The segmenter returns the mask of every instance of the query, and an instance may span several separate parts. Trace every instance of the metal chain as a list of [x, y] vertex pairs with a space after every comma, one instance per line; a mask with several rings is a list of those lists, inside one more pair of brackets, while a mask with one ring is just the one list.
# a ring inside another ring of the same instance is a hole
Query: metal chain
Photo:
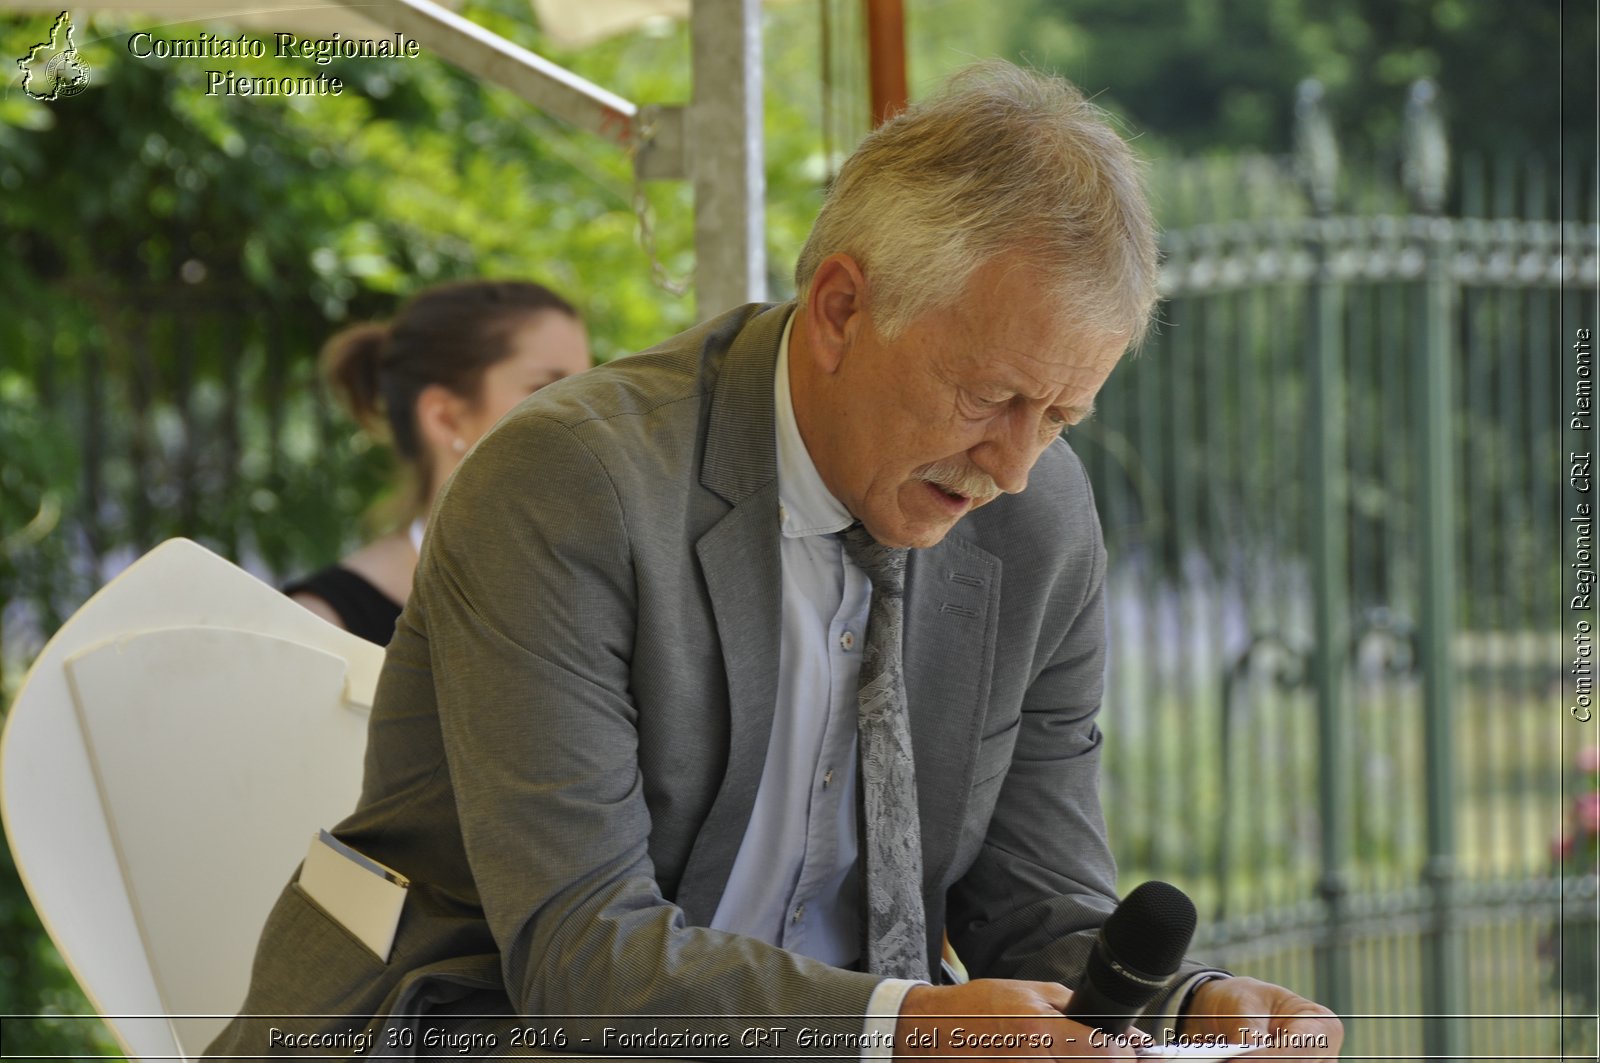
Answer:
[[660, 288], [677, 297], [682, 297], [690, 291], [692, 281], [674, 279], [660, 260], [653, 221], [643, 179], [638, 164], [638, 156], [641, 150], [647, 148], [657, 131], [653, 109], [643, 107], [638, 116], [638, 131], [628, 151], [633, 170], [633, 188], [632, 203], [637, 222], [639, 243], [649, 260], [652, 281]]

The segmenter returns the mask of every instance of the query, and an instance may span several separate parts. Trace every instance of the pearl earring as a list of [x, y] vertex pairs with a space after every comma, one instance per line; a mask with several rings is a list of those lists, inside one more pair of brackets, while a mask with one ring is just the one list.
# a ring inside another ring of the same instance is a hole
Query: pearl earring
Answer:
[[467, 448], [465, 441], [459, 437], [455, 437], [452, 442], [452, 446], [455, 452], [459, 454], [464, 453]]

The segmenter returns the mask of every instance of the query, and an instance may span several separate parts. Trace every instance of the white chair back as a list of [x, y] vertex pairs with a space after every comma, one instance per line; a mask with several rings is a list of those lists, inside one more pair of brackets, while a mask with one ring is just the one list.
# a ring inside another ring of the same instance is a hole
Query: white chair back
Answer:
[[195, 1058], [242, 1004], [257, 938], [270, 907], [319, 828], [330, 827], [353, 808], [359, 795], [367, 716], [384, 650], [321, 620], [260, 581], [191, 541], [164, 542], [109, 583], [62, 627], [33, 664], [10, 711], [0, 746], [0, 814], [20, 874], [46, 928], [78, 981], [130, 1057]]

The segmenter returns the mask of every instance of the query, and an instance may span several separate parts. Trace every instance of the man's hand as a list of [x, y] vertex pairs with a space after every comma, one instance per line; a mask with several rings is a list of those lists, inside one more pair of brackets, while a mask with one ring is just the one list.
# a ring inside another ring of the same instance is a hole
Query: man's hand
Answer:
[[897, 1022], [895, 1046], [897, 1059], [915, 1056], [975, 1057], [1041, 1060], [1106, 1059], [1129, 1060], [1135, 1058], [1129, 1044], [1144, 1038], [1134, 1030], [1124, 1044], [1065, 1017], [1061, 1013], [1072, 993], [1059, 983], [980, 978], [962, 986], [916, 986], [905, 996]]
[[1342, 1023], [1331, 1011], [1276, 985], [1245, 977], [1230, 977], [1203, 983], [1196, 991], [1177, 1030], [1182, 1038], [1225, 1037], [1230, 1043], [1260, 1046], [1248, 1059], [1336, 1060], [1343, 1040]]

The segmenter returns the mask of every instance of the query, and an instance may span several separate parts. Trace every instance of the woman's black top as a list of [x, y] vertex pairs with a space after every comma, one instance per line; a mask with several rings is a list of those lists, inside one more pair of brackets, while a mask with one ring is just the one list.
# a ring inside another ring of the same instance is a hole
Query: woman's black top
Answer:
[[392, 638], [402, 606], [357, 573], [338, 565], [333, 565], [283, 587], [283, 593], [291, 595], [304, 592], [322, 598], [338, 615], [347, 630], [369, 641], [386, 646]]

